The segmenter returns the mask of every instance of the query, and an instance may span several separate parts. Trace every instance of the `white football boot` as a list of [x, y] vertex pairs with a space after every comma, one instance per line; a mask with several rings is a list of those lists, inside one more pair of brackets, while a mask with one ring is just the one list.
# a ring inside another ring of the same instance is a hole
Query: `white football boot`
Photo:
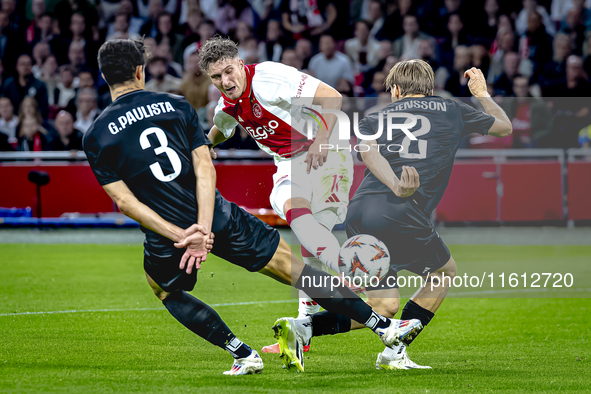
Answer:
[[431, 366], [421, 366], [412, 361], [409, 357], [407, 353], [405, 345], [401, 345], [397, 352], [391, 352], [396, 353], [394, 357], [389, 356], [384, 354], [385, 352], [378, 354], [376, 362], [376, 369], [392, 370], [396, 370], [417, 369], [431, 369]]
[[405, 320], [389, 319], [391, 323], [390, 326], [384, 329], [377, 329], [376, 332], [380, 337], [385, 346], [390, 347], [398, 346], [404, 338], [411, 340], [423, 329], [421, 322], [417, 319]]
[[263, 367], [263, 362], [256, 350], [252, 350], [251, 354], [248, 357], [244, 358], [235, 359], [233, 364], [231, 370], [223, 372], [224, 375], [245, 375], [258, 373], [262, 373]]
[[278, 341], [282, 360], [285, 368], [290, 368], [294, 367], [299, 371], [304, 372], [304, 367], [303, 348], [304, 344], [309, 342], [311, 335], [311, 318], [296, 319], [292, 318], [279, 318], [272, 327], [275, 332], [274, 336]]

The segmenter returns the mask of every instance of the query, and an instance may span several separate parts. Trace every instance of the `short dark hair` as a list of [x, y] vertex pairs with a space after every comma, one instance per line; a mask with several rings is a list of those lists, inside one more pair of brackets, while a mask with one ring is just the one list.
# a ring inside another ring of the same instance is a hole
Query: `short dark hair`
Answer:
[[136, 69], [139, 66], [145, 67], [146, 62], [149, 56], [146, 50], [143, 39], [134, 40], [130, 39], [120, 39], [105, 42], [100, 48], [98, 54], [98, 61], [99, 67], [107, 83], [112, 87], [115, 85], [122, 84], [133, 80]]
[[205, 42], [199, 53], [200, 58], [199, 61], [199, 65], [201, 69], [208, 73], [210, 66], [222, 60], [239, 58], [238, 46], [235, 42], [229, 39], [217, 35]]

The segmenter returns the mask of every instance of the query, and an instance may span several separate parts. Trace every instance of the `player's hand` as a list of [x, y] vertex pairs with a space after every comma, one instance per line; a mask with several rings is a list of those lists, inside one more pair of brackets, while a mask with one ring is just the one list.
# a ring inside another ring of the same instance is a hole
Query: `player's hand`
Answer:
[[187, 248], [181, 259], [179, 267], [181, 269], [186, 269], [187, 274], [190, 274], [194, 268], [198, 270], [201, 266], [201, 262], [206, 261], [207, 255], [213, 246], [214, 238], [214, 234], [206, 231], [204, 227], [195, 224], [184, 231], [185, 237], [173, 245], [177, 248]]
[[486, 80], [481, 70], [477, 68], [473, 67], [465, 72], [464, 78], [469, 78], [468, 86], [471, 93], [476, 97], [485, 97], [488, 92]]
[[409, 197], [420, 187], [419, 175], [415, 168], [407, 166], [403, 166], [400, 181], [392, 190], [396, 196], [401, 197]]
[[311, 168], [316, 169], [324, 164], [327, 160], [328, 153], [328, 149], [326, 149], [326, 146], [322, 147], [322, 145], [328, 145], [328, 142], [317, 138], [314, 142], [310, 147], [307, 154], [305, 161], [307, 164], [307, 173], [309, 174]]
[[211, 147], [210, 150], [210, 155], [213, 160], [217, 159], [217, 154], [213, 147]]

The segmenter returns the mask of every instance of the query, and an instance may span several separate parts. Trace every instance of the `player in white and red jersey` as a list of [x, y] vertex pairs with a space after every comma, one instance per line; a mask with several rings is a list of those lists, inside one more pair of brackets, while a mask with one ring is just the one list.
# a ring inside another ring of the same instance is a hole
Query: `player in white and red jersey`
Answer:
[[[353, 173], [352, 157], [349, 152], [320, 149], [323, 144], [338, 146], [337, 133], [331, 133], [337, 120], [335, 115], [324, 115], [325, 123], [317, 125], [314, 139], [308, 138], [305, 127], [306, 119], [300, 116], [302, 108], [341, 109], [341, 96], [336, 90], [313, 77], [281, 63], [269, 62], [246, 66], [243, 60], [239, 58], [237, 45], [230, 40], [217, 37], [206, 42], [199, 53], [201, 69], [207, 72], [213, 83], [222, 93], [214, 117], [214, 125], [209, 134], [213, 147], [231, 137], [236, 127], [241, 127], [255, 139], [260, 148], [274, 157], [277, 168], [274, 178], [274, 187], [270, 197], [271, 204], [277, 214], [287, 221], [301, 243], [304, 260], [307, 264], [320, 269], [328, 267], [339, 273], [337, 262], [340, 245], [331, 231], [335, 224], [342, 223], [345, 219]], [[300, 291], [299, 318], [319, 312], [319, 306], [304, 293]], [[263, 352], [279, 353], [279, 345], [263, 347]]]

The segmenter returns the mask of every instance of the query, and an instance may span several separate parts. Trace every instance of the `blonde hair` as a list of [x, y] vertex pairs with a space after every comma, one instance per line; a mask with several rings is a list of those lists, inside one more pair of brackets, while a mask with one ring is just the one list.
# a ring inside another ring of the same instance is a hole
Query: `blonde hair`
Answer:
[[400, 90], [401, 96], [416, 95], [423, 95], [427, 96], [431, 95], [435, 85], [435, 78], [433, 70], [429, 64], [425, 61], [420, 59], [412, 59], [414, 60], [402, 61], [395, 64], [390, 71], [385, 81], [386, 88], [391, 91], [396, 84]]

